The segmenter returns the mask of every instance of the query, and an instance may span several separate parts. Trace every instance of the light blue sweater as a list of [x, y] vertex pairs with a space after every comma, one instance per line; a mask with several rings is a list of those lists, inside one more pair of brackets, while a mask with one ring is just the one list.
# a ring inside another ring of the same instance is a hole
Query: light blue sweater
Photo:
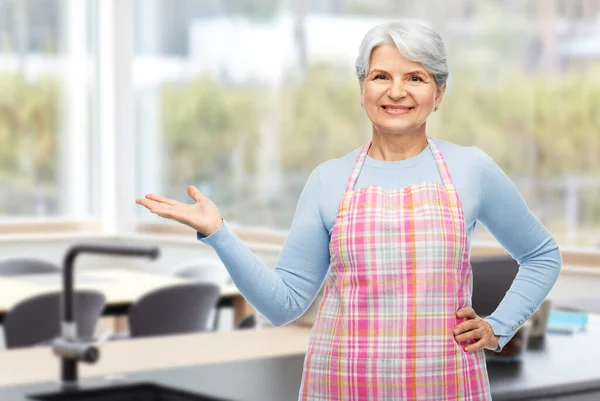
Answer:
[[[319, 292], [330, 266], [329, 244], [331, 231], [343, 193], [360, 148], [344, 156], [322, 163], [311, 173], [300, 197], [294, 219], [275, 268], [271, 270], [241, 242], [226, 223], [210, 236], [204, 237], [198, 233], [198, 239], [214, 248], [227, 269], [234, 283], [249, 302], [274, 325], [284, 325], [300, 317], [308, 308]], [[464, 147], [434, 138], [445, 160], [461, 202], [468, 229], [469, 250], [473, 231], [478, 221], [484, 226], [521, 266], [510, 289], [495, 311], [486, 319], [500, 338], [498, 353], [541, 304], [557, 280], [562, 263], [558, 245], [550, 234], [531, 212], [517, 189], [492, 158], [476, 147]], [[368, 157], [356, 183], [356, 189], [377, 184], [385, 189], [396, 189], [425, 182], [442, 182], [430, 149], [426, 147], [419, 155], [400, 161], [380, 161]]]

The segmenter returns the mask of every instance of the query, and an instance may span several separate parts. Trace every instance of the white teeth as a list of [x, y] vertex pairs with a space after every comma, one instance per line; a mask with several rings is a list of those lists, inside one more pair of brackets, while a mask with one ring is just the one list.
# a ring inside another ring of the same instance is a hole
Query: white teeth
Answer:
[[411, 108], [394, 108], [384, 107], [385, 110], [392, 113], [403, 113], [403, 112], [411, 110]]

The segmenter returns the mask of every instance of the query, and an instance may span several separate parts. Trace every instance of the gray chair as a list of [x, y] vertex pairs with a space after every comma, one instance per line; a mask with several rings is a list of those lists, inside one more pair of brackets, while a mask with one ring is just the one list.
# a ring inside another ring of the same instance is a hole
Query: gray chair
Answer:
[[509, 255], [495, 255], [493, 256], [482, 256], [472, 257], [470, 261], [473, 275], [472, 307], [479, 316], [488, 316], [492, 314], [502, 300], [512, 284], [518, 272], [519, 268], [518, 262]]
[[0, 260], [0, 276], [9, 276], [27, 274], [52, 273], [56, 273], [61, 271], [60, 266], [45, 260], [33, 258], [9, 258], [7, 259]]
[[141, 337], [188, 333], [205, 331], [210, 313], [217, 304], [220, 296], [220, 287], [213, 283], [192, 283], [190, 284], [182, 284], [161, 288], [146, 294], [131, 306], [129, 312], [129, 332], [131, 337]]
[[[174, 274], [177, 277], [195, 281], [201, 283], [213, 283], [222, 286], [232, 281], [226, 269], [220, 260], [196, 259], [198, 260], [187, 260], [180, 265]], [[216, 306], [212, 314], [212, 325], [213, 331], [217, 331], [220, 323], [222, 305], [221, 307]]]
[[258, 323], [257, 318], [255, 314], [250, 315], [245, 317], [238, 323], [237, 328], [239, 330], [256, 328]]
[[[60, 321], [61, 317], [60, 302], [60, 291], [37, 295], [22, 301], [10, 308], [5, 316], [4, 327], [6, 344], [7, 348], [13, 348], [47, 344], [53, 339], [60, 335]], [[97, 323], [105, 307], [105, 296], [100, 292], [88, 290], [77, 290], [74, 295], [75, 318], [78, 337], [91, 339], [93, 338]]]

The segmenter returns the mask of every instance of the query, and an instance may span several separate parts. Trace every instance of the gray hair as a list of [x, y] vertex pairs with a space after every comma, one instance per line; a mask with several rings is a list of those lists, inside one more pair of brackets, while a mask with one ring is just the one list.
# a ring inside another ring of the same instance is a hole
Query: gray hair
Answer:
[[414, 22], [391, 22], [378, 25], [370, 29], [362, 40], [359, 50], [359, 54], [356, 60], [356, 73], [360, 83], [362, 84], [368, 72], [370, 59], [373, 49], [380, 45], [387, 44], [395, 44], [402, 55], [407, 59], [422, 64], [426, 70], [432, 75], [439, 89], [447, 82], [449, 74], [444, 43], [439, 34], [422, 24]]

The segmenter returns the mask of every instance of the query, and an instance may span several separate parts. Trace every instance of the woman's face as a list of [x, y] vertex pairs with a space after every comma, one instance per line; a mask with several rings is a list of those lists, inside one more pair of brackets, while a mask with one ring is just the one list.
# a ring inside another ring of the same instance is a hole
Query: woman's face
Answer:
[[404, 58], [395, 46], [386, 44], [376, 47], [372, 52], [370, 60], [369, 70], [362, 84], [361, 91], [361, 102], [368, 117], [377, 131], [386, 134], [425, 133], [425, 124], [428, 116], [441, 102], [445, 90], [445, 86], [438, 91], [432, 75], [427, 72], [422, 65]]

